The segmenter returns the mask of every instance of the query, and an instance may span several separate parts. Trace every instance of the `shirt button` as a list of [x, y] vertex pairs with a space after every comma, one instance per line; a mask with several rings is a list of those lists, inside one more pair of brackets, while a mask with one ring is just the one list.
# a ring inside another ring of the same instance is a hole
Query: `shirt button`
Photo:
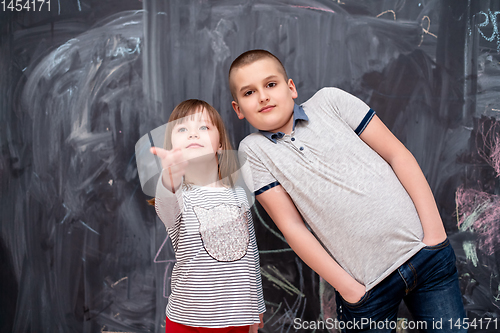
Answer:
[[291, 141], [295, 141], [295, 138], [293, 137], [292, 136]]
[[302, 151], [304, 150], [304, 147], [301, 147], [299, 148], [301, 152]]

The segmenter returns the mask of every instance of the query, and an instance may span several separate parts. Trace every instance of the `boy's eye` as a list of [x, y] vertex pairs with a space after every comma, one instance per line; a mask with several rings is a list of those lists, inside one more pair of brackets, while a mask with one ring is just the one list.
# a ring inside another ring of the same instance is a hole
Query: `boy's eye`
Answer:
[[248, 96], [252, 94], [254, 92], [252, 91], [248, 91], [244, 93], [244, 96]]
[[270, 84], [269, 82], [267, 86], [270, 87], [275, 87], [276, 85], [276, 83], [274, 82], [270, 82]]

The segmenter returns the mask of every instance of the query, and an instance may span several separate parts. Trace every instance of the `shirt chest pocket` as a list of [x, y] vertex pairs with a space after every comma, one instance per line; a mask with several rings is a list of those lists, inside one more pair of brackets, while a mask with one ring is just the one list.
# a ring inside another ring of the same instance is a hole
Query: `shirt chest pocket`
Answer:
[[247, 210], [245, 206], [240, 207], [235, 205], [220, 204], [208, 209], [201, 207], [192, 207], [199, 222], [199, 230], [203, 245], [208, 254], [217, 261], [226, 262], [235, 261], [241, 259], [247, 252], [249, 241], [248, 221]]

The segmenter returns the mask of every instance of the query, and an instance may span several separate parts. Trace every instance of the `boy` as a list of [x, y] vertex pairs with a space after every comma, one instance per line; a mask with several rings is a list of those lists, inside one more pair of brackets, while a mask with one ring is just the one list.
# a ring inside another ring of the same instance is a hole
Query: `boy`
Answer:
[[[252, 50], [244, 53], [234, 60], [229, 71], [229, 83], [233, 99], [232, 105], [239, 119], [245, 119], [260, 132], [249, 135], [240, 143], [239, 151], [250, 167], [244, 173], [245, 181], [300, 258], [336, 289], [338, 316], [348, 330], [367, 330], [392, 331], [400, 301], [404, 299], [415, 320], [426, 321], [428, 333], [439, 327], [439, 332], [458, 331], [449, 321], [462, 320], [465, 315], [458, 283], [454, 252], [449, 243], [430, 188], [414, 157], [392, 134], [370, 108], [359, 99], [339, 89], [325, 87], [300, 106], [293, 103], [298, 94], [293, 81], [287, 77], [285, 69], [277, 57], [264, 50]], [[446, 322], [448, 326], [435, 325], [436, 321]], [[303, 219], [307, 222], [314, 235], [305, 226]]]

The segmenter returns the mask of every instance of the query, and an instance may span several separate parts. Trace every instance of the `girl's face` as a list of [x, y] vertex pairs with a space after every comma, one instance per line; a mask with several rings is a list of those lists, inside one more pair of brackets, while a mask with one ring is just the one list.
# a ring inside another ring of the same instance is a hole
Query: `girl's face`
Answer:
[[216, 127], [211, 122], [208, 113], [204, 110], [188, 116], [182, 119], [173, 127], [171, 141], [173, 150], [174, 149], [178, 148], [182, 150], [184, 158], [187, 160], [204, 156], [209, 157], [215, 157], [217, 150], [221, 149], [219, 132]]

